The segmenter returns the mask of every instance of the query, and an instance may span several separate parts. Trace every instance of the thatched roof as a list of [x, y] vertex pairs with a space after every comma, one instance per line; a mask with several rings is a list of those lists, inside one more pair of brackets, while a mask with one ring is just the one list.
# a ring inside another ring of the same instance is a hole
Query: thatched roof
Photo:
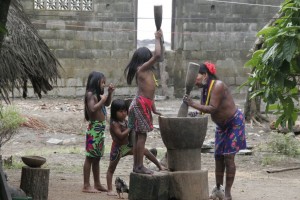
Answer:
[[59, 78], [59, 72], [58, 68], [61, 67], [58, 61], [41, 38], [32, 24], [23, 11], [20, 3], [16, 0], [12, 0], [9, 10], [6, 26], [8, 32], [5, 37], [0, 52], [0, 95], [6, 100], [8, 101], [9, 93], [13, 91], [13, 88], [22, 89], [24, 99], [27, 95], [27, 82], [30, 81], [35, 93], [41, 98], [41, 94], [42, 92], [46, 93], [53, 89], [51, 84], [56, 83], [57, 78]]

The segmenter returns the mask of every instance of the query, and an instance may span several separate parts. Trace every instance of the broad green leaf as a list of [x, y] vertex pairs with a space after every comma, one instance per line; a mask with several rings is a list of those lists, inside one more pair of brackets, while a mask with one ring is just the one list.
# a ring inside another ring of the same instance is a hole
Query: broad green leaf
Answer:
[[289, 38], [284, 41], [283, 42], [283, 48], [282, 50], [283, 54], [283, 58], [287, 60], [289, 62], [291, 61], [292, 57], [293, 57], [297, 47], [297, 43], [295, 39], [293, 38]]
[[261, 35], [263, 35], [265, 37], [270, 37], [274, 35], [276, 35], [276, 34], [279, 30], [279, 28], [277, 27], [267, 27], [265, 28], [264, 28], [258, 32], [256, 36], [259, 37]]
[[277, 48], [279, 45], [278, 43], [275, 43], [272, 47], [268, 49], [264, 55], [263, 54], [262, 61], [265, 65], [269, 59], [273, 57], [275, 53]]

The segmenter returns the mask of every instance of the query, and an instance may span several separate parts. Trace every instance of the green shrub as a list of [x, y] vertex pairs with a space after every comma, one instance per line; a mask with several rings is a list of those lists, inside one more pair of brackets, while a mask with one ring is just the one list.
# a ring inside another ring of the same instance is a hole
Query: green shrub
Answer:
[[275, 135], [271, 142], [269, 144], [271, 148], [272, 151], [276, 153], [280, 153], [285, 155], [294, 157], [300, 154], [299, 149], [299, 142], [292, 136], [288, 134], [284, 135], [282, 134], [278, 134], [276, 135]]
[[6, 142], [10, 139], [20, 126], [24, 121], [25, 123], [25, 118], [22, 117], [16, 107], [10, 105], [5, 107], [3, 107], [0, 103], [0, 147]]

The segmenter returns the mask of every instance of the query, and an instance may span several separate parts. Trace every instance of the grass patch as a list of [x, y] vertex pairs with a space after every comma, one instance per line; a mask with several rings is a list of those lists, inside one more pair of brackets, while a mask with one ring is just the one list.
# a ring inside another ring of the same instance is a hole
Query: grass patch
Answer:
[[54, 148], [53, 147], [45, 148], [32, 148], [24, 151], [24, 155], [21, 156], [46, 156], [54, 154], [83, 154], [84, 152], [84, 148], [75, 146], [58, 146]]
[[6, 162], [3, 160], [4, 161], [3, 164], [3, 168], [6, 169], [20, 169], [24, 166], [26, 165], [22, 162], [22, 161], [14, 159], [14, 157], [11, 157], [11, 158], [10, 162]]
[[280, 161], [282, 159], [276, 155], [269, 155], [264, 157], [263, 158], [261, 162], [261, 163], [263, 166], [272, 165]]
[[289, 134], [283, 135], [285, 134], [276, 134], [268, 144], [268, 145], [272, 152], [277, 153], [278, 153], [292, 157], [297, 157], [295, 156], [300, 155], [300, 146], [299, 141], [296, 140], [295, 137]]

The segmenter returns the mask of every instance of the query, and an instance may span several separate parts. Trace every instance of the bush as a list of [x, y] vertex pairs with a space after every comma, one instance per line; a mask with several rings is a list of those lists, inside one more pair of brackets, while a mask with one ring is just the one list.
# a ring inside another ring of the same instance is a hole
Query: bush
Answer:
[[0, 147], [10, 139], [14, 134], [23, 122], [25, 122], [25, 118], [24, 118], [21, 116], [19, 111], [13, 106], [9, 106], [3, 107], [1, 104], [0, 106]]
[[281, 134], [277, 134], [272, 140], [269, 144], [273, 152], [278, 153], [284, 154], [285, 155], [294, 157], [300, 154], [299, 149], [299, 142], [291, 135], [287, 134], [285, 135]]

